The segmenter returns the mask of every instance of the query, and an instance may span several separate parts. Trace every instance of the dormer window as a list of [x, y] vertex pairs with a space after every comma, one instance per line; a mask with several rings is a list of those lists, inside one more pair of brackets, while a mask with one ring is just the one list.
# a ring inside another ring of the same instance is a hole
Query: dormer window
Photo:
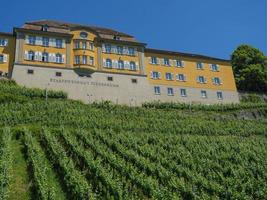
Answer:
[[42, 27], [42, 31], [48, 31], [48, 25], [43, 25]]
[[120, 40], [120, 36], [116, 35], [114, 35], [113, 39], [114, 37], [114, 40]]

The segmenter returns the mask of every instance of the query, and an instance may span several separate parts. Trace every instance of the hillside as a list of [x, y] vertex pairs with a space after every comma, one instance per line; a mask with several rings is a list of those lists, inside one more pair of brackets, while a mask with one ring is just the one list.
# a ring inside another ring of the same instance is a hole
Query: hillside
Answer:
[[65, 93], [48, 91], [48, 101], [45, 100], [45, 91], [19, 87], [13, 82], [1, 80], [0, 86], [0, 199], [22, 200], [37, 199], [189, 199], [265, 199], [267, 195], [267, 103], [252, 104], [203, 106], [196, 105], [170, 104], [147, 104], [143, 107], [137, 108], [113, 105], [106, 102], [88, 105], [75, 101], [67, 100]]

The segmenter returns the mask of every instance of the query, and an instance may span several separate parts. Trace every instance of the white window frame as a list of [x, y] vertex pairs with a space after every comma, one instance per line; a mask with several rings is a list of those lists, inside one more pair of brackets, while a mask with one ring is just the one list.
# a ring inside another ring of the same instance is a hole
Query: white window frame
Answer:
[[165, 72], [165, 76], [166, 80], [172, 80], [172, 73], [167, 72], [166, 74]]
[[170, 96], [174, 96], [174, 89], [169, 87], [167, 89], [167, 95]]
[[160, 95], [161, 94], [160, 87], [158, 86], [154, 86], [154, 94], [156, 95]]
[[[207, 83], [206, 78], [203, 76], [199, 76], [197, 77], [198, 83], [203, 84]], [[200, 80], [203, 78], [203, 81]]]
[[47, 52], [43, 52], [42, 55], [42, 62], [49, 62], [49, 54]]
[[63, 62], [63, 58], [61, 57], [63, 57], [62, 54], [58, 53], [56, 55], [56, 63], [62, 63]]
[[29, 51], [28, 55], [28, 59], [31, 61], [34, 61], [35, 60], [35, 56], [36, 52], [32, 51]]
[[77, 55], [75, 57], [75, 64], [80, 64], [80, 57], [81, 56]]
[[117, 46], [117, 54], [122, 55], [123, 55], [123, 47], [121, 46]]
[[49, 45], [49, 37], [42, 37], [42, 46], [48, 47]]
[[8, 44], [8, 39], [1, 38], [0, 41], [0, 46], [7, 46]]
[[118, 69], [123, 70], [125, 68], [124, 63], [124, 61], [120, 60], [118, 62]]
[[[185, 81], [185, 75], [184, 74], [177, 74], [177, 79], [178, 81]], [[180, 77], [180, 76], [182, 76]], [[182, 77], [182, 78], [181, 78]]]
[[111, 53], [111, 45], [109, 44], [105, 44], [105, 53]]
[[158, 58], [156, 57], [151, 57], [151, 64], [157, 65], [158, 63]]
[[74, 47], [75, 49], [79, 49], [80, 47], [80, 41], [75, 41], [74, 43]]
[[56, 38], [55, 43], [56, 41], [56, 48], [63, 48], [63, 40], [59, 38]]
[[94, 57], [90, 56], [89, 59], [89, 60], [90, 63], [88, 64], [93, 65], [94, 65]]
[[87, 65], [87, 57], [88, 56], [84, 55], [82, 57], [82, 64]]
[[216, 95], [217, 93], [217, 99], [219, 100], [223, 100], [223, 93], [221, 91], [217, 91]]
[[90, 50], [94, 50], [94, 42], [90, 42], [89, 44], [90, 48]]
[[106, 60], [106, 67], [108, 68], [112, 68], [112, 60], [108, 58]]
[[36, 36], [29, 35], [29, 39], [28, 37], [29, 41], [28, 39], [30, 45], [36, 45]]
[[219, 70], [219, 68], [217, 64], [211, 64], [211, 71], [218, 72]]
[[213, 84], [216, 85], [221, 85], [222, 83], [221, 79], [218, 77], [214, 77], [213, 80]]
[[152, 74], [153, 79], [160, 79], [160, 77], [159, 72], [155, 71], [153, 71]]
[[170, 59], [168, 58], [164, 58], [163, 61], [164, 66], [170, 66]]
[[[201, 90], [201, 98], [206, 99], [208, 98], [207, 93], [207, 91], [205, 90]], [[203, 95], [204, 94], [206, 95]]]
[[129, 55], [131, 56], [135, 56], [135, 49], [133, 47], [129, 47], [128, 50]]
[[136, 63], [132, 61], [130, 63], [130, 70], [134, 71], [138, 70], [136, 68]]
[[87, 42], [86, 41], [82, 41], [82, 48], [83, 50], [87, 49]]
[[198, 62], [197, 61], [196, 66], [198, 70], [203, 70], [204, 68], [204, 63], [202, 62]]
[[187, 93], [186, 89], [182, 88], [180, 90], [180, 96], [183, 97], [187, 97]]
[[181, 68], [184, 67], [183, 61], [179, 59], [175, 60], [176, 67], [177, 67]]

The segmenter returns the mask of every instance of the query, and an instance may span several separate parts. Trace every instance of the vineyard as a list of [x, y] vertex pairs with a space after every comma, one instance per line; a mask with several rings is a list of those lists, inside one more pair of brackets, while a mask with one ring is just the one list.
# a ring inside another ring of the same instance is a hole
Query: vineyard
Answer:
[[[205, 106], [151, 103], [139, 108], [134, 108], [103, 103], [96, 103], [88, 105], [75, 101], [67, 100], [65, 93], [48, 91], [48, 101], [45, 100], [44, 91], [19, 87], [14, 82], [0, 81], [0, 199], [21, 200], [35, 199], [48, 200], [68, 199], [72, 200], [103, 199], [267, 199], [267, 107], [265, 103], [251, 104]], [[236, 117], [245, 110], [249, 112], [261, 112], [261, 118], [255, 118], [243, 119]]]

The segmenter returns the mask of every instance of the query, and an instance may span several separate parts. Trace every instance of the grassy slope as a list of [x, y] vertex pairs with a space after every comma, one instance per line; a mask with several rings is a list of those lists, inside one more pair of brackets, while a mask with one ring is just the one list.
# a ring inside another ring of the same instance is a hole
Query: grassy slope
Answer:
[[14, 139], [12, 142], [12, 146], [14, 159], [12, 169], [12, 174], [13, 174], [10, 187], [11, 188], [10, 193], [9, 199], [12, 200], [25, 200], [30, 199], [31, 193], [31, 182], [28, 174], [27, 165], [23, 152], [22, 153], [23, 146], [19, 140]]
[[[245, 135], [247, 140], [263, 141], [266, 144], [267, 124], [267, 119], [263, 118], [259, 120], [252, 119], [248, 120], [238, 119], [234, 118], [243, 110], [237, 110], [228, 112], [224, 111], [194, 110], [196, 111], [173, 109], [168, 110], [164, 109], [129, 108], [121, 106], [99, 105], [85, 105], [80, 103], [67, 100], [50, 100], [46, 103], [43, 99], [38, 97], [33, 100], [24, 93], [20, 93], [20, 88], [12, 85], [17, 91], [18, 96], [13, 95], [6, 90], [8, 94], [5, 98], [13, 97], [10, 100], [2, 98], [0, 93], [0, 109], [3, 111], [0, 114], [0, 127], [10, 126], [14, 129], [26, 126], [33, 130], [39, 129], [42, 126], [58, 127], [62, 125], [75, 129], [78, 127], [89, 129], [96, 128], [103, 130], [112, 130], [115, 132], [126, 132], [135, 133], [137, 137], [143, 133], [152, 139], [156, 135], [167, 134], [165, 142], [171, 142], [171, 138], [178, 134], [193, 135], [189, 137], [194, 140], [198, 138], [203, 141], [207, 139], [214, 140], [219, 139], [221, 135], [229, 135], [222, 140], [232, 142], [237, 138], [240, 142]], [[14, 140], [12, 144], [14, 156], [13, 172], [10, 199], [21, 199], [23, 200], [30, 199], [31, 193], [31, 183], [27, 169], [27, 163], [22, 152], [22, 145], [19, 140]], [[48, 177], [58, 192], [58, 199], [64, 199], [64, 195], [56, 175], [52, 170]], [[208, 138], [199, 136], [195, 137], [196, 133], [198, 135], [207, 135]], [[248, 112], [255, 109], [253, 107], [246, 110]], [[266, 108], [262, 108], [262, 112], [266, 112]], [[196, 151], [194, 155], [198, 155]]]

